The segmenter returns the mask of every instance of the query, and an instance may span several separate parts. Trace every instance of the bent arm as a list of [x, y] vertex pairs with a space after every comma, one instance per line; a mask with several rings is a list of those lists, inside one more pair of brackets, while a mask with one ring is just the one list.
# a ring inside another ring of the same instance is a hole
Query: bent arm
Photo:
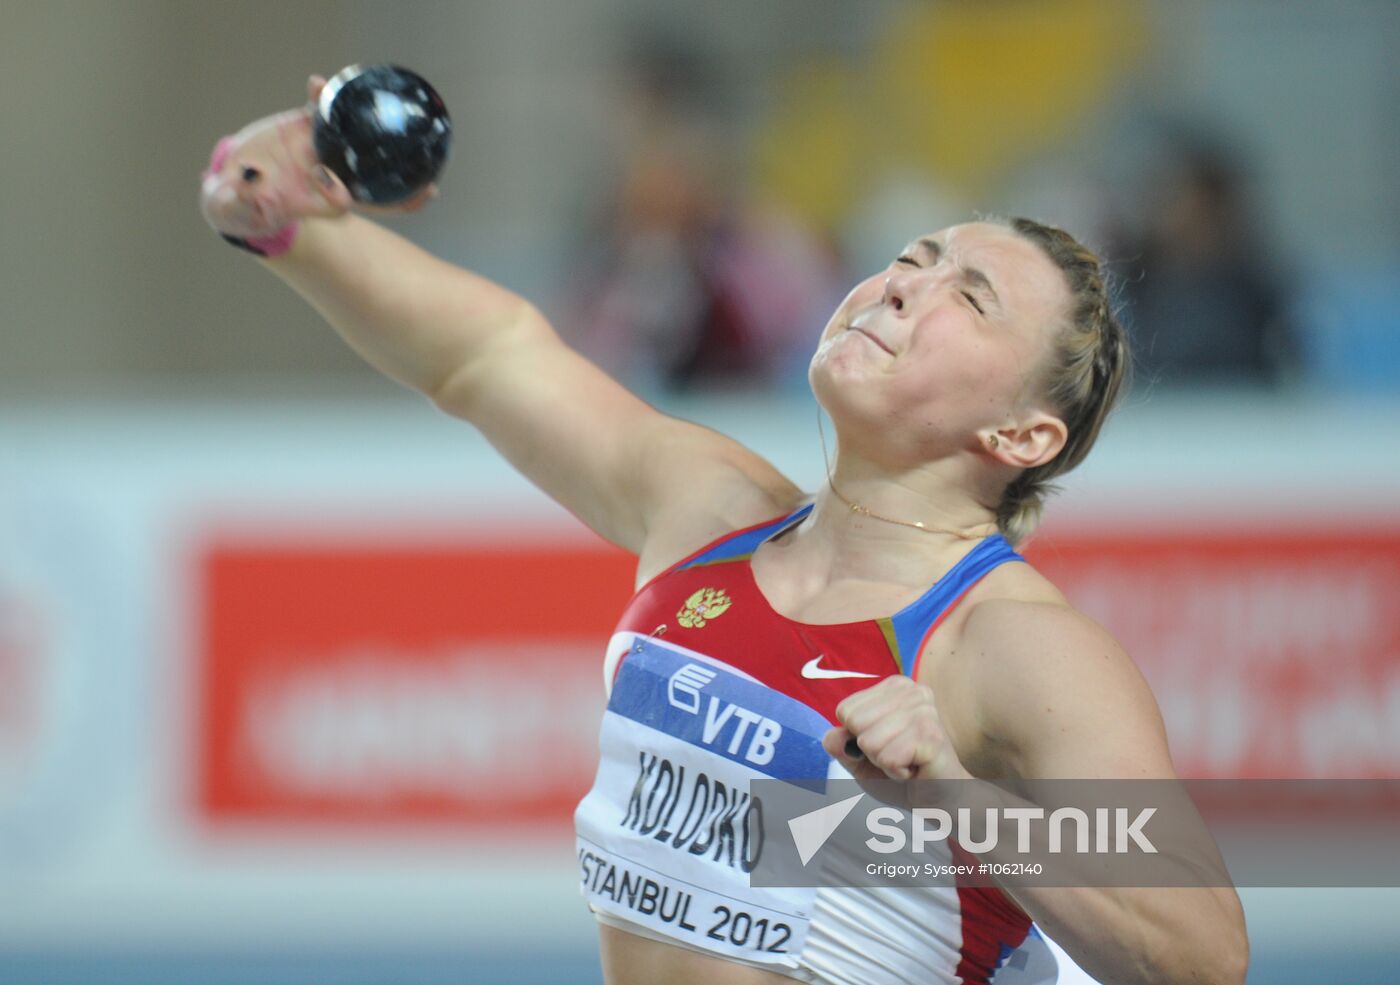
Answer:
[[[1075, 611], [1056, 605], [1000, 601], [981, 603], [969, 616], [965, 640], [980, 656], [981, 679], [975, 691], [985, 731], [1005, 750], [1007, 771], [1024, 780], [1176, 779], [1157, 705], [1138, 670], [1108, 633]], [[1147, 982], [1240, 985], [1244, 980], [1249, 952], [1242, 907], [1224, 871], [1208, 833], [1193, 826], [1179, 864], [1202, 878], [1193, 885], [1165, 888], [1097, 886], [1068, 888], [1017, 887], [1004, 890], [1087, 971], [1106, 983]]]
[[525, 299], [492, 281], [440, 259], [368, 219], [352, 214], [304, 221], [289, 253], [260, 261], [308, 301], [362, 357], [386, 375], [429, 396], [443, 411], [473, 423], [523, 474], [605, 538], [643, 556], [643, 567], [657, 568], [713, 534], [770, 516], [797, 495], [795, 488], [763, 459], [719, 434], [657, 412], [564, 344], [538, 310]]

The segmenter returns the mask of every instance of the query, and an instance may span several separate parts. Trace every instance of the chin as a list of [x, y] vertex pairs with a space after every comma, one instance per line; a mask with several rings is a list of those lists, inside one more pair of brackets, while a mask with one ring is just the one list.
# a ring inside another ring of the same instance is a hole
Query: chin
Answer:
[[808, 372], [809, 385], [816, 400], [838, 427], [845, 424], [878, 426], [878, 422], [889, 419], [888, 410], [882, 406], [878, 393], [869, 383], [868, 377], [853, 360], [825, 359], [814, 357]]
[[834, 386], [843, 389], [856, 388], [867, 389], [887, 375], [887, 367], [879, 365], [872, 355], [874, 347], [860, 339], [850, 337], [844, 332], [823, 340], [809, 362], [808, 379], [815, 392], [820, 385]]

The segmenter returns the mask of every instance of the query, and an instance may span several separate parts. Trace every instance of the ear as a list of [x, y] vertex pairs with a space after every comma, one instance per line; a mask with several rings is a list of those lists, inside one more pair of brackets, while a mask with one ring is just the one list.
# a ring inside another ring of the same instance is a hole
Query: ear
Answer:
[[982, 435], [982, 446], [985, 452], [996, 460], [1019, 469], [1031, 468], [1051, 461], [1065, 446], [1068, 436], [1067, 427], [1059, 417], [1044, 411], [1035, 411], [1022, 420]]

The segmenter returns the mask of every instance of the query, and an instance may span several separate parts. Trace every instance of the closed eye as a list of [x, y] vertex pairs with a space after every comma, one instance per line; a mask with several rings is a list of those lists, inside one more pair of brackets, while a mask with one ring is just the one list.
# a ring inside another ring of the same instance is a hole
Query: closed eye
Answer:
[[914, 257], [907, 255], [902, 255], [896, 258], [895, 263], [904, 264], [917, 267], [918, 263]]
[[972, 293], [967, 291], [962, 291], [963, 295], [972, 305], [979, 314], [984, 314], [985, 312], [983, 307]]

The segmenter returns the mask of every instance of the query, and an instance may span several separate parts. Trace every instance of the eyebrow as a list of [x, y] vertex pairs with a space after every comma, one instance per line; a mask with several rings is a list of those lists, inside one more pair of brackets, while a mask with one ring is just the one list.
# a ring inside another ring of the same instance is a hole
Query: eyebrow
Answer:
[[[970, 267], [960, 267], [964, 280], [972, 285], [986, 290], [1000, 306], [1000, 297], [984, 272], [979, 269]], [[942, 246], [937, 240], [927, 237], [916, 240], [916, 246], [924, 251], [935, 264], [943, 256], [944, 250]]]

